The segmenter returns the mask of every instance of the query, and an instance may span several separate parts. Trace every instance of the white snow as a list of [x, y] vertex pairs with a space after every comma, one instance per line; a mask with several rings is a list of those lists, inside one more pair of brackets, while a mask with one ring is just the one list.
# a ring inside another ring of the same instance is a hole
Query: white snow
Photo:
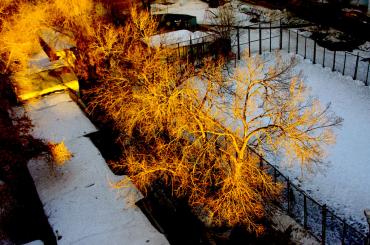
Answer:
[[155, 229], [140, 210], [133, 204], [142, 196], [132, 184], [123, 189], [114, 189], [111, 184], [120, 179], [111, 172], [102, 156], [90, 140], [83, 135], [96, 131], [96, 129], [66, 93], [53, 94], [33, 103], [25, 105], [25, 109], [34, 125], [33, 136], [50, 141], [59, 141], [63, 140], [73, 155], [72, 160], [60, 167], [53, 167], [43, 159], [34, 159], [29, 162], [28, 167], [33, 178], [46, 214], [53, 229], [57, 235], [61, 237], [57, 244], [135, 244], [139, 245], [146, 244], [169, 244], [164, 236]]
[[37, 240], [33, 241], [22, 245], [44, 245], [44, 243], [43, 242], [39, 240]]
[[[328, 156], [327, 161], [331, 163], [313, 175], [306, 174], [300, 185], [306, 190], [315, 198], [326, 204], [343, 217], [348, 218], [352, 217], [358, 222], [365, 224], [365, 218], [363, 214], [364, 209], [370, 207], [370, 153], [369, 149], [370, 141], [370, 132], [368, 128], [370, 124], [370, 92], [369, 88], [362, 85], [362, 83], [353, 81], [352, 78], [346, 77], [336, 72], [332, 72], [327, 68], [323, 68], [319, 65], [312, 65], [309, 61], [300, 59], [300, 63], [297, 67], [297, 71], [302, 70], [306, 83], [312, 90], [312, 94], [320, 99], [321, 103], [331, 103], [332, 109], [336, 114], [344, 119], [343, 126], [335, 131], [337, 135], [337, 140], [336, 144], [328, 148]], [[291, 177], [297, 177], [301, 174], [299, 168], [290, 169], [284, 166], [284, 172], [288, 172]]]
[[150, 44], [152, 47], [169, 46], [173, 45], [174, 44], [179, 44], [180, 47], [190, 45], [190, 40], [192, 40], [192, 44], [200, 43], [207, 40], [207, 36], [209, 36], [209, 33], [205, 32], [198, 31], [192, 32], [188, 30], [176, 30], [178, 31], [174, 31], [160, 34], [152, 36], [150, 39]]
[[[344, 119], [343, 126], [335, 131], [337, 135], [337, 141], [335, 145], [328, 148], [328, 156], [326, 160], [330, 164], [321, 168], [313, 175], [306, 173], [303, 180], [298, 181], [301, 171], [299, 166], [291, 168], [281, 163], [282, 171], [295, 181], [300, 187], [308, 192], [312, 197], [331, 208], [341, 217], [346, 219], [350, 223], [354, 222], [362, 224], [362, 229], [367, 227], [363, 213], [364, 209], [370, 207], [370, 152], [368, 148], [370, 144], [370, 131], [367, 127], [370, 123], [370, 89], [361, 81], [355, 81], [349, 76], [343, 76], [340, 72], [331, 72], [333, 53], [326, 51], [325, 69], [321, 64], [313, 65], [311, 61], [305, 60], [299, 55], [299, 63], [296, 68], [297, 73], [302, 72], [306, 83], [311, 89], [311, 94], [319, 99], [323, 104], [331, 103], [333, 112]], [[352, 75], [354, 71], [355, 56], [347, 56], [345, 74]], [[343, 53], [336, 52], [336, 69], [341, 70], [344, 59]], [[313, 41], [307, 39], [307, 58], [313, 59]], [[357, 74], [359, 78], [366, 78], [366, 68], [361, 62]], [[323, 48], [317, 46], [317, 62], [322, 64], [323, 54]], [[287, 42], [288, 33], [284, 30], [283, 37], [283, 49], [287, 50]], [[258, 42], [251, 44], [251, 52], [255, 54], [258, 50]], [[268, 51], [269, 42], [265, 40], [262, 44], [263, 53]], [[258, 31], [252, 30], [251, 35], [251, 40], [258, 40]], [[290, 48], [291, 52], [295, 52], [296, 48], [294, 39], [291, 39]], [[278, 47], [278, 38], [274, 38], [272, 45], [273, 49]], [[241, 43], [245, 43], [248, 38], [245, 33], [241, 38]], [[274, 59], [271, 54], [265, 53], [265, 59]], [[261, 37], [268, 37], [268, 31], [264, 30]], [[299, 53], [303, 54], [304, 47], [298, 46]], [[292, 55], [282, 51], [284, 57]], [[247, 44], [240, 49], [248, 49]], [[295, 36], [293, 30], [291, 37]]]

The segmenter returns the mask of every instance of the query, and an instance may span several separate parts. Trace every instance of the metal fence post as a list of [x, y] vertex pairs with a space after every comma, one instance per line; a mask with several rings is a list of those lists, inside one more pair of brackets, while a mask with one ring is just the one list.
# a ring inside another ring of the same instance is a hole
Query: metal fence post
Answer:
[[358, 51], [356, 59], [356, 63], [355, 68], [354, 75], [353, 79], [356, 80], [357, 79], [357, 75], [359, 60], [359, 53]]
[[325, 204], [322, 207], [322, 237], [321, 235], [322, 241], [322, 245], [325, 245], [326, 243], [326, 224], [327, 208]]
[[336, 55], [336, 50], [334, 50], [333, 61], [332, 71], [335, 71]]
[[326, 49], [324, 46], [323, 58], [323, 62], [322, 66], [325, 67], [325, 53]]
[[236, 68], [237, 64], [237, 56], [235, 55], [235, 56], [234, 68]]
[[290, 53], [290, 30], [288, 30], [288, 53]]
[[298, 54], [298, 47], [299, 35], [297, 30], [296, 39], [296, 54]]
[[180, 58], [181, 57], [180, 50], [180, 44], [178, 42], [178, 57]]
[[206, 51], [204, 46], [205, 42], [204, 37], [202, 39], [202, 57]]
[[317, 43], [316, 45], [316, 40], [314, 40], [314, 44], [313, 57], [313, 64], [316, 64], [316, 47]]
[[370, 61], [369, 60], [367, 68], [367, 72], [365, 81], [365, 85], [368, 86], [368, 78], [370, 65]]
[[277, 183], [277, 171], [275, 167], [273, 167], [274, 171], [274, 176], [273, 174], [274, 179], [274, 183]]
[[304, 229], [307, 229], [307, 198], [305, 194], [303, 194], [304, 196], [304, 223], [303, 221], [304, 225]]
[[259, 24], [259, 55], [263, 54], [262, 53], [262, 35], [261, 24]]
[[290, 203], [290, 187], [291, 189], [290, 184], [291, 186], [289, 178], [287, 178], [287, 195], [288, 205], [288, 209], [287, 211], [289, 215], [290, 213], [290, 208], [291, 210]]
[[343, 224], [343, 228], [342, 239], [341, 240], [342, 244], [345, 244], [347, 229], [347, 225], [344, 219]]
[[237, 27], [237, 55], [239, 61], [240, 59], [240, 36], [239, 27]]
[[305, 37], [305, 41], [304, 45], [305, 43], [304, 52], [304, 59], [306, 59], [306, 52], [307, 50], [306, 45], [307, 41], [307, 37]]
[[282, 39], [283, 35], [282, 24], [282, 22], [280, 18], [279, 25], [280, 27], [280, 31], [279, 40], [280, 38], [279, 43], [279, 47], [281, 51], [282, 48]]
[[270, 36], [269, 50], [271, 53], [272, 49], [272, 27], [271, 20], [269, 24], [269, 28], [270, 34], [269, 32]]
[[345, 73], [346, 61], [346, 55], [347, 57], [346, 53], [347, 54], [345, 51], [344, 61], [343, 66], [343, 70], [342, 75], [346, 74]]
[[190, 45], [190, 56], [192, 60], [193, 58], [193, 48], [192, 41], [191, 37], [189, 37], [190, 39], [190, 43], [189, 41]]
[[249, 57], [251, 57], [251, 48], [250, 33], [250, 28], [248, 28], [248, 45]]

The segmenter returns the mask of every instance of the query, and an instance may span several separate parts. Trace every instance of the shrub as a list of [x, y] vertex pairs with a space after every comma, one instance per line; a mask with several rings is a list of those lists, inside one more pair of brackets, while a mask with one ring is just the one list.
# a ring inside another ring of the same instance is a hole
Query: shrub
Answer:
[[64, 143], [64, 141], [61, 142], [57, 143], [55, 143], [49, 142], [48, 145], [50, 153], [51, 160], [57, 165], [59, 166], [63, 165], [72, 158], [73, 155], [72, 154], [68, 149]]

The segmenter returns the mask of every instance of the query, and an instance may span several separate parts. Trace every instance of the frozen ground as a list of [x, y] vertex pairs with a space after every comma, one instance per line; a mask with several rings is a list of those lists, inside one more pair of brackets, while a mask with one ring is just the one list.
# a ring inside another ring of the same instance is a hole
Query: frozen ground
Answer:
[[175, 45], [175, 47], [179, 47], [186, 46], [190, 45], [190, 39], [192, 40], [192, 44], [195, 44], [199, 42], [203, 42], [208, 39], [206, 37], [211, 34], [204, 32], [198, 31], [192, 32], [188, 30], [176, 30], [178, 31], [174, 31], [166, 33], [155, 35], [150, 38], [150, 45], [153, 47], [168, 46]]
[[[316, 199], [334, 209], [336, 213], [352, 222], [361, 222], [365, 228], [366, 226], [365, 218], [363, 214], [364, 209], [370, 207], [370, 153], [369, 149], [370, 141], [370, 132], [368, 128], [370, 124], [370, 91], [368, 87], [363, 86], [361, 82], [357, 82], [348, 77], [343, 76], [337, 72], [332, 72], [327, 68], [323, 68], [319, 65], [313, 65], [310, 61], [299, 58], [299, 63], [296, 68], [297, 72], [302, 71], [305, 82], [311, 89], [311, 94], [319, 99], [323, 104], [331, 103], [331, 107], [335, 114], [344, 119], [342, 127], [336, 129], [337, 141], [335, 145], [328, 147], [327, 165], [320, 168], [312, 174], [306, 172], [301, 179], [301, 170], [299, 166], [290, 167], [282, 162], [278, 163], [283, 172], [291, 177], [299, 186], [305, 190]], [[285, 53], [284, 56], [290, 56]]]
[[[337, 137], [337, 144], [328, 148], [328, 156], [326, 160], [329, 164], [317, 170], [315, 174], [304, 173], [302, 179], [300, 166], [290, 167], [282, 162], [274, 162], [282, 168], [283, 173], [289, 176], [298, 185], [321, 203], [325, 203], [334, 210], [340, 216], [351, 222], [360, 223], [363, 230], [367, 227], [363, 213], [364, 209], [370, 207], [370, 132], [369, 128], [370, 122], [370, 90], [360, 81], [354, 81], [350, 76], [343, 76], [338, 72], [332, 72], [330, 68], [323, 68], [320, 64], [313, 65], [311, 61], [305, 60], [299, 55], [299, 63], [296, 68], [297, 72], [302, 71], [306, 84], [312, 89], [312, 95], [319, 98], [323, 104], [332, 103], [332, 109], [336, 114], [344, 119], [343, 126], [335, 130]], [[198, 23], [204, 23], [207, 6], [198, 0], [177, 2], [173, 5], [166, 6], [166, 12], [171, 13], [177, 13], [193, 15], [197, 16]], [[313, 47], [313, 42], [308, 39], [307, 48], [307, 58], [312, 59]], [[347, 65], [345, 69], [345, 74], [353, 74], [352, 66], [348, 65], [356, 61], [347, 57]], [[326, 53], [325, 67], [332, 67], [333, 53]], [[323, 51], [322, 47], [317, 47], [317, 63], [323, 62]], [[248, 43], [248, 36], [245, 32], [241, 33], [240, 42], [244, 44]], [[366, 67], [359, 67], [358, 77], [366, 77]], [[336, 68], [345, 59], [341, 54], [337, 54]], [[287, 50], [287, 39], [288, 33], [284, 31], [283, 49]], [[258, 31], [251, 31], [251, 40], [258, 40]], [[269, 49], [269, 41], [264, 41], [262, 44], [264, 52]], [[258, 43], [254, 42], [251, 48], [252, 53], [257, 53]], [[274, 38], [272, 45], [273, 50], [277, 48], [279, 38]], [[268, 30], [261, 31], [264, 38], [269, 36]], [[274, 59], [268, 52], [263, 55], [268, 59]], [[295, 51], [295, 43], [291, 42], [291, 51]], [[248, 45], [241, 45], [242, 50], [248, 49]], [[302, 54], [302, 46], [298, 46], [298, 52]], [[370, 54], [365, 52], [361, 54], [369, 58]], [[292, 55], [282, 51], [284, 57]], [[277, 29], [272, 35], [277, 34]]]
[[63, 140], [73, 155], [72, 159], [63, 166], [53, 168], [43, 159], [36, 159], [29, 162], [28, 167], [33, 178], [46, 214], [52, 227], [58, 238], [58, 244], [131, 244], [135, 245], [152, 244], [168, 244], [163, 234], [159, 233], [150, 223], [144, 215], [134, 203], [140, 198], [140, 194], [132, 184], [126, 188], [118, 190], [113, 188], [111, 184], [121, 178], [116, 176], [111, 172], [102, 156], [90, 140], [83, 135], [96, 131], [95, 128], [67, 93], [53, 94], [42, 98], [38, 101], [25, 105], [25, 109], [34, 125], [33, 136], [49, 141], [58, 142]]

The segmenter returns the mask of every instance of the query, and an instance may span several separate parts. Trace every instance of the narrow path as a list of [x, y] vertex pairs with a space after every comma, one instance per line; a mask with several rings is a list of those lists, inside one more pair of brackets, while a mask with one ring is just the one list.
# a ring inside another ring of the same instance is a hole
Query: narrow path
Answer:
[[58, 244], [125, 244], [129, 245], [140, 244], [169, 244], [164, 236], [154, 229], [145, 216], [134, 204], [138, 199], [140, 195], [134, 186], [130, 186], [122, 190], [113, 189], [110, 183], [120, 179], [112, 173], [100, 153], [89, 139], [83, 136], [97, 130], [79, 108], [70, 98], [67, 93], [47, 95], [36, 102], [27, 104], [25, 108], [34, 125], [33, 136], [50, 141], [58, 142], [63, 140], [73, 154], [73, 158], [63, 166], [53, 168], [43, 159], [31, 160], [28, 166], [34, 181], [45, 211], [51, 225], [58, 238]]

